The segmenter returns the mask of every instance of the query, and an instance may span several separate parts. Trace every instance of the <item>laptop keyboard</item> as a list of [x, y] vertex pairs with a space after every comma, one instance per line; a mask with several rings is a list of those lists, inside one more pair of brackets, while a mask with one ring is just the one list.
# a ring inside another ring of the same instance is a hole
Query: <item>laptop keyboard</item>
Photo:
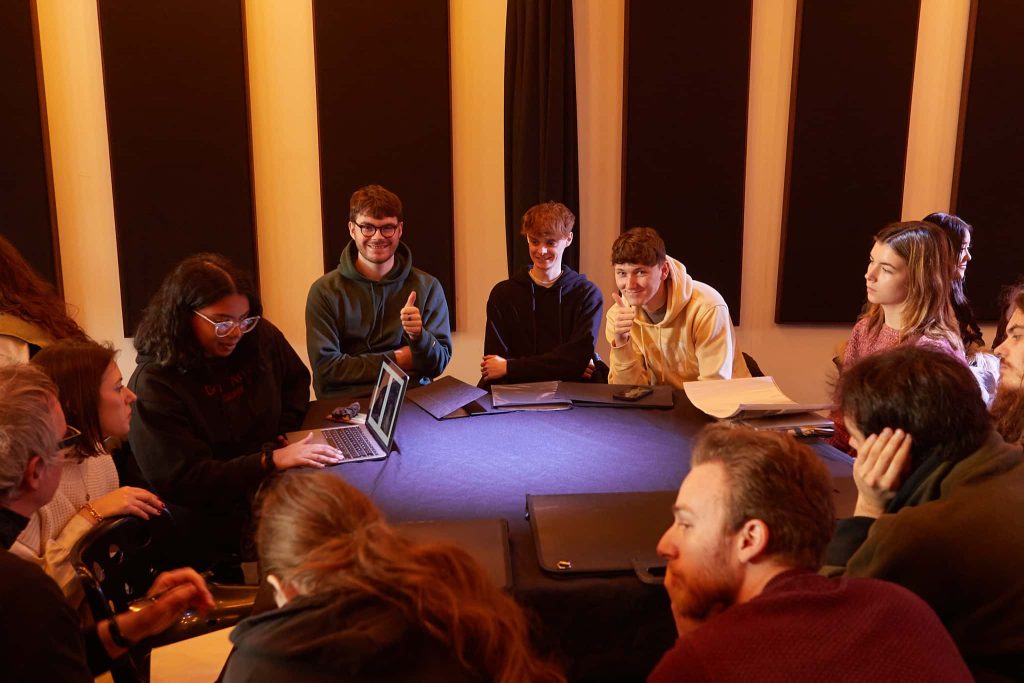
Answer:
[[341, 428], [337, 429], [322, 430], [323, 435], [330, 445], [343, 452], [348, 459], [375, 456], [376, 452], [371, 442], [359, 428]]

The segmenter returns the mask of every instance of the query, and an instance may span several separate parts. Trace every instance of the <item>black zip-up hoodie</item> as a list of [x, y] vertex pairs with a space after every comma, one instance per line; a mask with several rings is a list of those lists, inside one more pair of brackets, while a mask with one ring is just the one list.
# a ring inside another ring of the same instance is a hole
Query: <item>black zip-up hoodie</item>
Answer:
[[518, 271], [510, 278], [495, 285], [488, 299], [484, 354], [501, 356], [508, 361], [507, 374], [497, 383], [512, 383], [555, 380], [580, 381], [583, 373], [593, 356], [602, 316], [603, 298], [598, 288], [583, 275], [563, 264], [561, 275], [549, 289], [534, 283], [527, 268]]

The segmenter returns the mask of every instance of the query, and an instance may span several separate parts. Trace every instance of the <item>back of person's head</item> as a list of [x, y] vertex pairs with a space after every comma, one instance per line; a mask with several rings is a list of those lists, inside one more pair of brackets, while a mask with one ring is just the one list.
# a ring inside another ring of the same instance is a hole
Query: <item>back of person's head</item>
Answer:
[[[950, 301], [955, 262], [949, 242], [940, 229], [931, 223], [917, 221], [889, 224], [873, 237], [876, 242], [887, 245], [905, 261], [908, 271], [907, 294], [902, 313], [902, 335], [906, 337], [928, 336], [948, 339], [956, 348], [963, 345]], [[872, 326], [881, 326], [884, 322], [884, 315], [880, 305], [868, 305], [866, 314], [872, 321]]]
[[912, 437], [911, 466], [913, 470], [929, 457], [936, 456], [942, 460], [959, 461], [980, 447], [991, 431], [991, 423], [976, 379], [964, 364], [948, 354], [912, 346], [902, 346], [880, 354], [867, 356], [841, 374], [837, 388], [837, 400], [842, 414], [855, 425], [865, 437], [880, 433], [884, 428], [902, 429]]
[[58, 438], [55, 434], [51, 417], [51, 402], [57, 398], [57, 388], [49, 378], [39, 369], [26, 364], [16, 364], [0, 367], [0, 434], [0, 504], [8, 503], [17, 496], [30, 460], [38, 455], [46, 468], [60, 466], [60, 457], [57, 451]]
[[359, 214], [376, 219], [381, 219], [393, 217], [400, 223], [403, 219], [403, 209], [401, 200], [396, 194], [379, 185], [374, 184], [359, 188], [350, 196], [350, 204], [349, 221], [356, 221]]
[[[202, 362], [203, 352], [196, 338], [192, 325], [195, 311], [215, 303], [228, 296], [236, 294], [246, 297], [249, 303], [249, 316], [262, 315], [262, 304], [257, 290], [249, 275], [224, 256], [212, 253], [199, 253], [181, 261], [165, 279], [147, 306], [135, 337], [135, 347], [141, 354], [151, 356], [158, 365], [189, 369]], [[235, 354], [243, 354], [256, 342], [253, 335], [243, 335]]]
[[630, 264], [648, 266], [654, 266], [662, 264], [666, 258], [666, 249], [664, 241], [654, 229], [647, 227], [634, 227], [620, 234], [613, 244], [611, 261], [613, 265], [622, 264]]
[[769, 529], [769, 538], [764, 554], [776, 557], [787, 565], [817, 570], [834, 530], [835, 517], [831, 478], [827, 468], [809, 447], [796, 441], [792, 436], [777, 432], [761, 431], [719, 423], [706, 427], [697, 438], [691, 457], [692, 466], [717, 463], [724, 468], [730, 490], [726, 531], [731, 534], [740, 530], [745, 522], [754, 519], [762, 520]]
[[521, 229], [521, 234], [541, 238], [566, 239], [571, 235], [575, 224], [575, 216], [566, 206], [558, 202], [549, 201], [534, 206], [527, 210], [522, 218]]
[[0, 235], [0, 312], [15, 316], [38, 326], [55, 339], [71, 338], [86, 339], [85, 333], [68, 314], [66, 304], [53, 287], [42, 279], [8, 240]]
[[450, 648], [459, 661], [489, 681], [559, 681], [564, 679], [551, 667], [536, 659], [529, 648], [525, 616], [515, 602], [493, 585], [485, 571], [467, 553], [452, 545], [413, 543], [399, 536], [384, 520], [367, 496], [332, 474], [288, 472], [269, 483], [260, 496], [256, 540], [261, 569], [301, 596], [336, 593], [366, 596], [395, 607], [437, 641]]
[[99, 395], [102, 378], [107, 369], [115, 359], [117, 351], [109, 344], [101, 344], [91, 341], [63, 340], [42, 350], [33, 357], [32, 364], [42, 369], [58, 387], [61, 405], [67, 422], [77, 428], [82, 434], [74, 452], [79, 458], [99, 454], [104, 436], [100, 425], [99, 404]]

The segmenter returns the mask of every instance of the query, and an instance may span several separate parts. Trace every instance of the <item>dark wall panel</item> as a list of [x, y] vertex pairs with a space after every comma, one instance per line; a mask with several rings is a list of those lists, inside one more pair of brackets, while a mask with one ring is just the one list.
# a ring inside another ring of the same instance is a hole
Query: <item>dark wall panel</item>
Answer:
[[349, 197], [356, 188], [377, 182], [398, 194], [403, 203], [404, 217], [403, 241], [412, 249], [414, 265], [438, 278], [446, 292], [453, 328], [455, 323], [454, 260], [448, 5], [447, 0], [313, 0], [320, 152], [325, 271], [336, 267], [340, 252], [350, 240], [347, 227]]
[[256, 275], [257, 262], [253, 202], [242, 2], [236, 0], [99, 0], [98, 5], [125, 334], [133, 335], [143, 308], [173, 265], [190, 254], [202, 251], [221, 252]]
[[0, 108], [0, 231], [45, 279], [59, 286], [60, 275], [54, 216], [52, 206], [46, 142], [45, 113], [40, 104], [41, 80], [41, 66], [37, 66], [37, 46], [32, 0], [9, 0], [0, 4], [0, 92], [4, 93], [3, 104]]
[[751, 28], [751, 0], [663, 3], [635, 0], [627, 3], [623, 175], [623, 227], [649, 226], [658, 230], [665, 240], [669, 254], [683, 262], [692, 276], [715, 287], [727, 299], [734, 322], [739, 322], [748, 90]]
[[954, 211], [974, 226], [972, 262], [969, 267], [965, 288], [978, 319], [998, 320], [997, 299], [1001, 286], [1011, 283], [1024, 274], [1024, 230], [1021, 225], [1024, 214], [1024, 136], [1021, 125], [1021, 113], [1024, 109], [1024, 89], [1020, 86], [1024, 67], [1024, 9], [1017, 0], [975, 0], [972, 13], [972, 29], [968, 46], [958, 168], [951, 205]]
[[854, 322], [865, 300], [863, 274], [872, 244], [871, 236], [886, 224], [900, 219], [920, 0], [803, 0], [798, 15], [782, 247], [776, 320], [781, 323]]

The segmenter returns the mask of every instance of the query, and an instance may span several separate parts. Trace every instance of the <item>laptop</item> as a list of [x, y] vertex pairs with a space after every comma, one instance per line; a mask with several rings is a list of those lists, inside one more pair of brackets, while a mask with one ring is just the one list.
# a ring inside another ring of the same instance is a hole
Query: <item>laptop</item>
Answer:
[[384, 358], [369, 405], [365, 423], [287, 433], [288, 442], [301, 441], [311, 430], [314, 434], [312, 442], [332, 445], [344, 454], [344, 463], [366, 460], [383, 459], [389, 455], [394, 444], [394, 435], [409, 380], [408, 375], [389, 359]]

